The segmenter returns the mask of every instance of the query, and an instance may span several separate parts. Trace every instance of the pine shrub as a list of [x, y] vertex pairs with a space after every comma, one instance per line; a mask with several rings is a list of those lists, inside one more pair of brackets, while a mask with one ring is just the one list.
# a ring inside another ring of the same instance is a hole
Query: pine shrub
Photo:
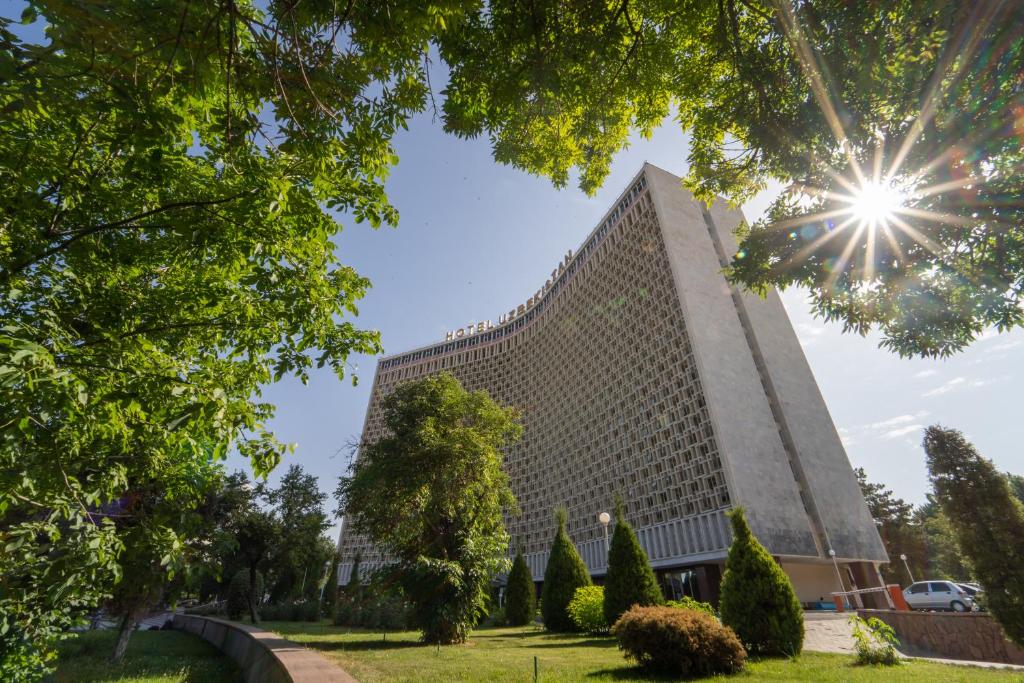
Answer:
[[[249, 569], [241, 569], [234, 575], [229, 583], [225, 609], [229, 619], [238, 620], [249, 613]], [[263, 575], [257, 571], [256, 580], [257, 605], [264, 589]]]
[[559, 632], [570, 632], [578, 630], [568, 612], [568, 605], [574, 596], [577, 588], [591, 585], [591, 580], [586, 567], [566, 531], [567, 511], [563, 507], [556, 512], [557, 530], [554, 538], [545, 573], [541, 599], [541, 610], [545, 627], [549, 630]]
[[536, 593], [530, 570], [521, 551], [516, 556], [509, 574], [506, 589], [504, 611], [509, 625], [516, 626], [528, 625], [533, 619], [536, 609]]
[[700, 611], [679, 609], [668, 607], [647, 607], [635, 606], [622, 615], [611, 629], [626, 657], [648, 670], [684, 677], [696, 677], [734, 673], [743, 668], [747, 654], [736, 634], [730, 628], [719, 623], [715, 618]]
[[751, 531], [740, 507], [729, 513], [734, 535], [721, 585], [719, 607], [722, 623], [732, 628], [751, 655], [771, 656], [775, 655], [794, 656], [801, 652], [804, 634], [803, 613], [789, 578]]
[[616, 502], [616, 523], [610, 546], [607, 573], [605, 582], [604, 613], [605, 621], [609, 624], [614, 624], [620, 616], [634, 605], [647, 606], [659, 605], [663, 603], [663, 597], [646, 554], [640, 545], [632, 528], [625, 519], [624, 508], [620, 500]]
[[608, 632], [609, 627], [604, 615], [604, 608], [605, 592], [602, 586], [585, 586], [577, 589], [573, 598], [568, 605], [568, 613], [579, 630], [592, 635], [604, 634]]
[[1008, 638], [1019, 645], [1024, 645], [1024, 506], [1012, 495], [1007, 478], [996, 469], [992, 462], [982, 457], [959, 431], [931, 425], [925, 432], [924, 443], [930, 475], [936, 498], [955, 533], [958, 545], [973, 569], [975, 576], [984, 589], [987, 609], [1002, 626]]

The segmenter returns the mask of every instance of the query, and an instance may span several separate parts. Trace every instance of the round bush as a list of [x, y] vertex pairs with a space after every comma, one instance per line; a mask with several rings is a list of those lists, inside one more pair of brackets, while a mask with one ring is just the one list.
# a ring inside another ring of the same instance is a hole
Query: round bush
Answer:
[[574, 596], [567, 607], [570, 617], [579, 629], [590, 634], [602, 634], [608, 632], [608, 625], [604, 616], [604, 605], [605, 595], [603, 586], [584, 586], [576, 589]]
[[743, 668], [747, 653], [734, 632], [706, 613], [694, 610], [668, 607], [645, 607], [635, 606], [621, 616], [612, 628], [612, 634], [617, 638], [619, 647], [630, 660], [649, 670], [687, 677], [734, 673]]

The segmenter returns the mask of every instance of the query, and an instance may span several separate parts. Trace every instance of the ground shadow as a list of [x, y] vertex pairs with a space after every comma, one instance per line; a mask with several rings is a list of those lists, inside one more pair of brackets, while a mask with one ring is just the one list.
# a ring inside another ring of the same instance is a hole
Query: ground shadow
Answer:
[[578, 648], [597, 647], [606, 649], [614, 643], [601, 639], [582, 639], [577, 641], [569, 641], [561, 640], [557, 642], [543, 643], [538, 643], [526, 645], [527, 648], [542, 648], [546, 649], [569, 648], [573, 649]]
[[323, 651], [343, 651], [347, 650], [356, 651], [379, 651], [416, 648], [429, 648], [433, 646], [415, 641], [385, 640], [381, 637], [373, 640], [343, 641], [312, 641], [303, 643], [307, 648]]
[[622, 666], [624, 667], [608, 668], [593, 671], [586, 674], [586, 678], [593, 678], [606, 677], [614, 680], [645, 681], [671, 681], [690, 680], [688, 679], [682, 679], [677, 675], [662, 673], [654, 673], [646, 671], [639, 667]]

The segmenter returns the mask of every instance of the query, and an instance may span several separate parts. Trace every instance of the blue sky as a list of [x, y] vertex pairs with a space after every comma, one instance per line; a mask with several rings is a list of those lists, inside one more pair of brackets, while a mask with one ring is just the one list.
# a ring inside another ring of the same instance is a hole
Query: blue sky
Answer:
[[[605, 186], [591, 199], [574, 187], [557, 190], [548, 182], [493, 162], [487, 140], [465, 141], [444, 135], [428, 113], [418, 117], [396, 142], [401, 160], [386, 187], [401, 216], [399, 228], [374, 230], [364, 225], [346, 224], [339, 242], [341, 259], [371, 279], [374, 286], [361, 305], [360, 325], [380, 330], [386, 353], [395, 353], [443, 339], [445, 331], [497, 316], [533, 293], [568, 249], [575, 249], [645, 160], [678, 174], [685, 173], [686, 139], [669, 121], [649, 140], [637, 140], [617, 157]], [[784, 302], [854, 466], [864, 466], [871, 479], [883, 482], [909, 501], [922, 503], [929, 488], [920, 442], [922, 427], [937, 422], [963, 430], [1002, 469], [1024, 473], [1024, 422], [1020, 418], [1018, 379], [1024, 375], [1024, 331], [986, 336], [966, 352], [945, 361], [905, 360], [877, 348], [878, 338], [841, 334], [841, 327], [814, 319], [801, 291], [785, 291]], [[332, 491], [348, 461], [346, 444], [359, 438], [376, 360], [371, 357], [354, 358], [362, 380], [357, 389], [325, 372], [315, 375], [308, 386], [286, 381], [268, 388], [265, 396], [279, 407], [272, 425], [282, 440], [297, 443], [297, 451], [284, 462], [297, 462], [320, 477], [322, 489]], [[755, 220], [770, 200], [770, 191], [744, 207], [748, 219]]]

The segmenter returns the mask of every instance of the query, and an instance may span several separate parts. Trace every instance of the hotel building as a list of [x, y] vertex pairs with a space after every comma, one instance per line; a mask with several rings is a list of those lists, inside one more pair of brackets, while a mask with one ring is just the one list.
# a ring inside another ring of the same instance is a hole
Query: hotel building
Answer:
[[[692, 198], [676, 177], [647, 163], [578, 250], [568, 253], [535, 295], [498, 318], [450, 332], [442, 342], [379, 359], [362, 437], [370, 441], [382, 433], [381, 398], [401, 382], [440, 372], [451, 372], [468, 390], [484, 389], [499, 403], [518, 407], [523, 412], [524, 437], [507, 450], [505, 465], [523, 514], [505, 520], [515, 548], [523, 548], [535, 580], [542, 580], [554, 529], [553, 509], [564, 504], [569, 510], [568, 532], [597, 581], [606, 571], [605, 533], [597, 514], [611, 510], [617, 492], [627, 502], [627, 516], [669, 596], [683, 593], [715, 601], [731, 536], [726, 511], [743, 505], [752, 530], [789, 574], [802, 602], [815, 602], [840, 588], [880, 586], [877, 566], [889, 561], [828, 411], [777, 292], [761, 298], [730, 285], [721, 272], [737, 249], [733, 235], [744, 216], [721, 200], [708, 207]], [[356, 550], [368, 568], [385, 561], [364, 539], [342, 527], [339, 583], [347, 584]]]

